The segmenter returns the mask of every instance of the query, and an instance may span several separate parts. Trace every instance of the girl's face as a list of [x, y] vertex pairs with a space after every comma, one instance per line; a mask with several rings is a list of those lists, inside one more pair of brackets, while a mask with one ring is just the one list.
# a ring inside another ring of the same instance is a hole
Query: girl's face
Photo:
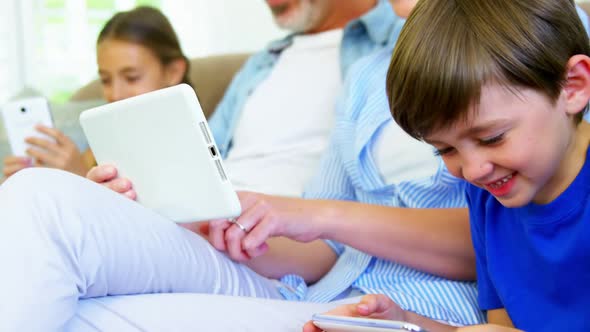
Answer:
[[[525, 205], [532, 201], [539, 204], [545, 204], [556, 198], [571, 182], [577, 173], [572, 163], [580, 153], [580, 146], [576, 140], [576, 129], [572, 116], [568, 112], [568, 103], [565, 91], [554, 103], [543, 94], [530, 89], [522, 89], [515, 92], [498, 85], [483, 86], [480, 104], [477, 109], [470, 109], [467, 121], [461, 121], [450, 128], [438, 130], [425, 139], [437, 148], [450, 172], [454, 175], [490, 192], [506, 207], [516, 207]], [[587, 146], [581, 146], [584, 159]]]
[[99, 74], [102, 85], [104, 98], [109, 102], [116, 101], [177, 84], [181, 83], [184, 72], [179, 74], [173, 66], [164, 66], [151, 50], [139, 44], [115, 39], [106, 39], [97, 44], [97, 62], [99, 70]]

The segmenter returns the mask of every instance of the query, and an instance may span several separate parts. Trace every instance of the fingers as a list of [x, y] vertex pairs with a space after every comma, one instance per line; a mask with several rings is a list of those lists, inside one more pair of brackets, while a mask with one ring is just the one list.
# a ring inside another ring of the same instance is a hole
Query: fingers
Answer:
[[37, 131], [55, 139], [58, 145], [72, 145], [73, 143], [69, 138], [56, 128], [47, 127], [43, 125], [38, 125], [34, 127]]
[[[250, 237], [250, 235], [239, 227], [235, 225], [226, 230], [225, 236], [227, 251], [231, 258], [238, 261], [244, 261], [253, 258], [248, 254], [248, 250], [256, 253], [256, 249], [264, 243], [269, 236], [264, 237], [262, 241], [257, 240], [259, 239], [244, 242], [246, 237]], [[237, 219], [237, 223], [243, 226], [248, 232], [252, 232], [255, 234], [270, 234], [272, 230], [272, 225], [269, 221], [263, 222], [262, 221], [268, 220], [267, 213], [269, 206], [264, 200], [259, 200], [247, 210]], [[249, 246], [245, 246], [246, 242]]]
[[71, 150], [77, 150], [77, 148], [71, 139], [69, 138], [57, 129], [48, 127], [42, 125], [38, 125], [34, 127], [37, 131], [45, 135], [54, 139], [56, 141], [52, 141], [45, 138], [33, 136], [25, 138], [25, 142], [39, 148], [46, 150], [51, 153], [60, 155], [67, 154]]
[[130, 199], [135, 201], [137, 199], [137, 195], [135, 191], [132, 189], [129, 190], [123, 193], [123, 195]]
[[55, 153], [49, 152], [47, 150], [43, 150], [36, 148], [28, 148], [26, 151], [27, 155], [31, 157], [35, 161], [34, 166], [46, 166], [57, 167], [59, 163], [59, 157]]
[[238, 196], [242, 207], [242, 213], [235, 223], [231, 223], [226, 220], [216, 220], [209, 223], [208, 227], [210, 243], [217, 249], [221, 251], [225, 251], [231, 259], [242, 262], [263, 255], [268, 251], [269, 247], [266, 242], [270, 237], [281, 235], [296, 237], [292, 234], [282, 234], [281, 231], [290, 220], [284, 216], [289, 214], [289, 205], [279, 198], [250, 192], [238, 192]]
[[132, 188], [132, 184], [130, 180], [123, 178], [117, 178], [110, 181], [101, 183], [104, 185], [104, 186], [118, 193], [124, 194], [126, 196], [130, 198], [135, 199], [136, 195]]
[[213, 220], [209, 222], [209, 241], [213, 247], [220, 251], [226, 251], [225, 237], [225, 233], [226, 229], [232, 225], [225, 219], [219, 219], [217, 220]]
[[244, 251], [252, 258], [260, 256], [264, 254], [268, 250], [268, 246], [266, 243], [266, 241], [275, 234], [274, 227], [272, 216], [265, 216], [258, 224], [254, 226], [250, 232], [248, 233], [242, 241], [242, 246]]
[[37, 137], [26, 137], [25, 142], [37, 148], [37, 149], [33, 148], [29, 148], [27, 152], [30, 150], [34, 151], [38, 151], [39, 149], [44, 150], [52, 154], [57, 154], [55, 155], [61, 154], [61, 149], [59, 145], [55, 142], [43, 138]]
[[132, 182], [128, 179], [124, 178], [117, 178], [118, 173], [116, 168], [111, 165], [101, 165], [93, 167], [87, 174], [86, 178], [92, 181], [102, 185], [133, 200], [137, 200], [137, 194], [133, 188]]
[[25, 138], [25, 142], [32, 146], [27, 149], [27, 154], [35, 158], [39, 166], [46, 166], [66, 170], [78, 174], [84, 174], [86, 171], [86, 167], [83, 162], [81, 154], [76, 145], [66, 136], [56, 129], [45, 127], [40, 125], [35, 128], [46, 136], [54, 139], [52, 140], [43, 137], [34, 136]]
[[250, 258], [255, 258], [264, 255], [269, 249], [269, 245], [265, 242], [258, 246], [253, 248], [254, 249], [243, 249]]
[[[230, 226], [226, 229], [225, 234], [225, 242], [226, 250], [229, 256], [234, 260], [239, 262], [243, 262], [248, 260], [252, 258], [243, 250], [242, 243], [242, 239], [248, 234], [236, 225], [230, 224]], [[242, 218], [241, 217], [236, 221], [248, 230], [250, 227], [242, 223]]]
[[308, 321], [304, 326], [303, 328], [303, 332], [321, 332], [322, 330], [314, 325], [312, 321]]
[[[347, 305], [342, 305], [335, 308], [327, 312], [327, 314], [332, 315], [340, 316], [355, 317], [359, 316], [356, 311], [357, 304], [345, 304]], [[312, 321], [308, 321], [303, 328], [303, 332], [321, 332], [322, 330], [314, 325]]]
[[390, 309], [393, 302], [386, 296], [382, 294], [376, 294], [374, 295], [368, 295], [363, 297], [359, 303], [356, 308], [359, 314], [364, 316], [368, 316], [374, 314], [378, 314], [383, 313]]
[[32, 166], [32, 159], [28, 157], [13, 156], [9, 156], [4, 159], [3, 175], [6, 177], [8, 177], [21, 170], [28, 167]]
[[114, 179], [118, 174], [117, 170], [114, 166], [108, 165], [100, 165], [94, 167], [87, 173], [86, 178], [94, 182], [99, 183], [103, 183]]

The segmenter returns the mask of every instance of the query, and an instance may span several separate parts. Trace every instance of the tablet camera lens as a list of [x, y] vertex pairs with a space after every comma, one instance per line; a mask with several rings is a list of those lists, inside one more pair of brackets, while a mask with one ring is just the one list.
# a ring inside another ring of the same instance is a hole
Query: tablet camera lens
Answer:
[[20, 112], [24, 114], [25, 112], [26, 114], [27, 110], [25, 107], [21, 107], [20, 110]]

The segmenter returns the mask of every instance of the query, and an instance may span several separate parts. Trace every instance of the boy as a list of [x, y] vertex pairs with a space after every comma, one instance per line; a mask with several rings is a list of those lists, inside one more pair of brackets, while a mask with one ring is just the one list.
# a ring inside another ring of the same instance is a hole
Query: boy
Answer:
[[[467, 181], [466, 192], [469, 204], [472, 239], [476, 253], [480, 307], [485, 310], [490, 324], [533, 331], [587, 331], [590, 327], [590, 290], [585, 286], [590, 277], [590, 246], [587, 241], [590, 229], [586, 220], [590, 218], [590, 164], [587, 160], [588, 138], [587, 126], [579, 126], [590, 96], [590, 51], [588, 39], [571, 0], [431, 0], [419, 2], [401, 34], [388, 72], [387, 87], [393, 117], [406, 132], [433, 145], [452, 174]], [[431, 331], [451, 331], [455, 329], [402, 310], [386, 296], [366, 296], [360, 304], [341, 307], [332, 313], [338, 314], [411, 321]], [[305, 331], [314, 331], [315, 327], [308, 323]], [[493, 326], [474, 327], [479, 330]]]

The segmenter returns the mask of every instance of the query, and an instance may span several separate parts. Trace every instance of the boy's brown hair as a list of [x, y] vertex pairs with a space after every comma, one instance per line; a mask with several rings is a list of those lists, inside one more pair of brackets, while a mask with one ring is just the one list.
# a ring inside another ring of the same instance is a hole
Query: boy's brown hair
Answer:
[[[411, 136], [422, 139], [434, 130], [443, 129], [466, 119], [469, 107], [478, 105], [483, 85], [490, 83], [498, 83], [514, 91], [519, 88], [531, 88], [546, 94], [553, 102], [558, 98], [566, 80], [566, 68], [568, 60], [576, 54], [590, 55], [590, 47], [587, 34], [577, 14], [573, 0], [420, 0], [408, 19], [397, 42], [387, 76], [387, 91], [392, 115], [399, 125]], [[583, 111], [576, 116], [576, 122], [582, 119]]]

